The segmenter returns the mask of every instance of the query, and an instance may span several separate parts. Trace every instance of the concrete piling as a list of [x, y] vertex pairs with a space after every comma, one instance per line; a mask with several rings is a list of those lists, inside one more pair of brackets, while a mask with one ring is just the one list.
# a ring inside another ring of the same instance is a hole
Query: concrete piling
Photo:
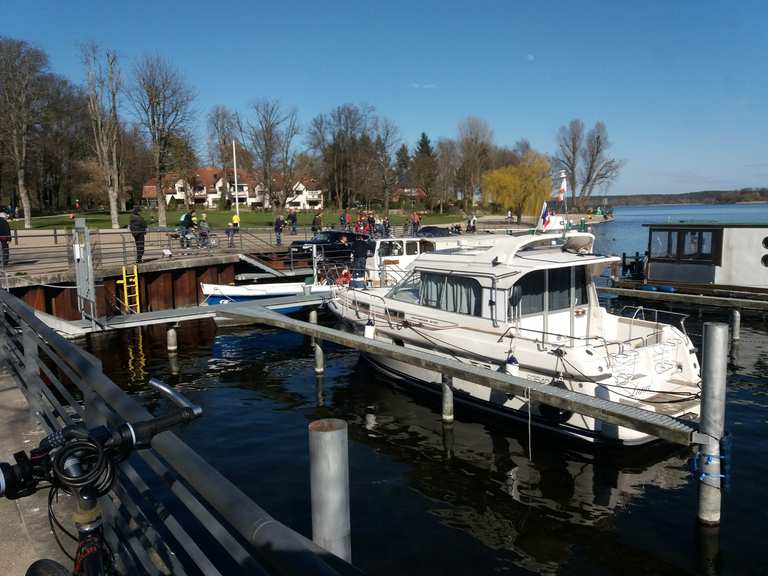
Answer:
[[446, 423], [452, 423], [454, 420], [454, 406], [453, 401], [452, 378], [451, 376], [442, 375], [442, 420]]
[[310, 469], [313, 542], [346, 561], [351, 563], [351, 535], [349, 491], [348, 442], [348, 424], [342, 419], [322, 419], [312, 422], [309, 427]]
[[[312, 344], [314, 349], [315, 363], [315, 372], [318, 376], [324, 374], [324, 353], [319, 340], [312, 339]], [[318, 323], [317, 309], [312, 309], [309, 314], [309, 320], [313, 325]]]
[[705, 323], [703, 334], [702, 383], [702, 394], [700, 424], [699, 430], [704, 440], [700, 447], [698, 458], [699, 481], [700, 479], [698, 515], [699, 522], [705, 525], [719, 525], [721, 515], [721, 495], [722, 472], [720, 443], [724, 433], [727, 370], [728, 356], [728, 325], [724, 323]]
[[733, 342], [740, 340], [740, 327], [741, 319], [739, 310], [733, 309], [731, 315], [731, 338]]
[[167, 349], [169, 353], [176, 353], [178, 349], [177, 336], [176, 329], [172, 327], [172, 328], [168, 329], [167, 334]]

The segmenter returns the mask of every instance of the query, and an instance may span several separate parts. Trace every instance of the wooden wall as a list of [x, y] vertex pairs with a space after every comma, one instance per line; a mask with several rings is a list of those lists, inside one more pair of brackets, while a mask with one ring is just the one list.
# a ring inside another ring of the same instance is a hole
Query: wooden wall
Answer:
[[[139, 293], [142, 312], [147, 311], [195, 306], [201, 304], [204, 299], [199, 283], [229, 284], [234, 282], [235, 270], [234, 263], [202, 267], [139, 273]], [[33, 308], [67, 320], [81, 319], [77, 307], [76, 291], [73, 287], [31, 286], [22, 288], [12, 289], [13, 293]], [[118, 314], [116, 297], [122, 299], [123, 287], [115, 282], [121, 278], [111, 277], [104, 279], [96, 289], [98, 315], [105, 316]]]

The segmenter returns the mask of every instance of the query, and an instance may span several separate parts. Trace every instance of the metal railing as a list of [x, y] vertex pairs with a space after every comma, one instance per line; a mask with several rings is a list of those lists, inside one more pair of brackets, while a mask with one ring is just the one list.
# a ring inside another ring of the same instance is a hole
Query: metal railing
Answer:
[[[121, 573], [158, 575], [163, 574], [360, 574], [357, 570], [271, 517], [174, 434], [166, 431], [153, 441], [153, 449], [139, 451], [121, 465], [118, 481], [113, 491], [102, 499], [105, 521], [105, 534], [114, 552]], [[8, 364], [31, 408], [49, 432], [82, 421], [88, 427], [125, 420], [133, 422], [150, 418], [150, 413], [103, 374], [100, 361], [74, 344], [65, 340], [38, 319], [31, 308], [7, 292], [0, 292], [0, 359]]]

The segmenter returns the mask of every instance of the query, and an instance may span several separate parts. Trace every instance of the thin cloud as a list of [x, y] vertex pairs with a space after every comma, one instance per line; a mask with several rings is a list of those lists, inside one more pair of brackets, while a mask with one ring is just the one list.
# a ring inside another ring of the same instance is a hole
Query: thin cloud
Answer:
[[529, 53], [528, 53], [526, 57], [527, 61], [531, 62], [535, 61], [535, 57], [533, 54]]
[[434, 89], [438, 86], [434, 83], [427, 83], [413, 82], [410, 84], [411, 88], [418, 89], [426, 89], [424, 90]]

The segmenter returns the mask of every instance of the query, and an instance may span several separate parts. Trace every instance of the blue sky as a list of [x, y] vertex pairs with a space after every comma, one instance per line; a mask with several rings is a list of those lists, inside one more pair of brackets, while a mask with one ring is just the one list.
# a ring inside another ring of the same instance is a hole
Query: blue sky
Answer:
[[554, 152], [557, 127], [578, 116], [589, 125], [600, 119], [606, 123], [615, 155], [627, 164], [610, 193], [668, 193], [768, 185], [768, 33], [768, 2], [656, 1], [632, 2], [600, 1], [416, 1], [252, 2], [176, 0], [118, 2], [63, 0], [0, 0], [0, 34], [28, 40], [49, 53], [53, 70], [78, 82], [82, 77], [78, 45], [88, 39], [117, 50], [125, 63], [147, 52], [157, 52], [176, 64], [196, 89], [201, 150], [205, 114], [212, 105], [223, 104], [242, 111], [256, 98], [269, 97], [298, 108], [303, 122], [343, 102], [368, 103], [398, 124], [404, 142], [412, 147], [422, 130], [433, 139], [455, 137], [457, 124], [468, 115], [481, 116], [493, 127], [497, 144], [509, 144], [526, 137], [539, 151]]

